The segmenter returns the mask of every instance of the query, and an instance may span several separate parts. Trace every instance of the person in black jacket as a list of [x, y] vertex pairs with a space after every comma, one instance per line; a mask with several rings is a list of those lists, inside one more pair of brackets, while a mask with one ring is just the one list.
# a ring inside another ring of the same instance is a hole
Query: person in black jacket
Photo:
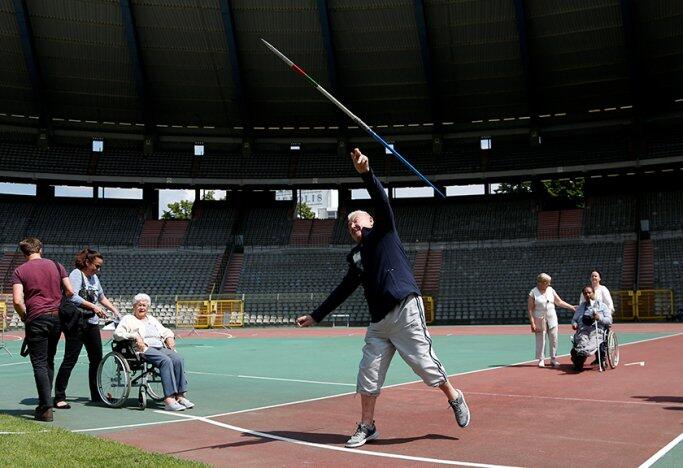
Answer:
[[346, 447], [358, 447], [371, 440], [377, 439], [379, 435], [374, 423], [374, 408], [394, 352], [398, 351], [402, 358], [427, 385], [441, 389], [447, 397], [458, 424], [462, 427], [469, 426], [470, 413], [462, 392], [451, 385], [443, 366], [434, 353], [431, 338], [427, 330], [421, 293], [413, 276], [411, 266], [396, 230], [394, 216], [387, 196], [380, 182], [370, 169], [369, 159], [357, 148], [350, 154], [355, 168], [360, 175], [371, 197], [375, 210], [375, 218], [363, 211], [356, 211], [348, 215], [348, 228], [351, 236], [357, 244], [346, 257], [350, 267], [342, 281], [312, 314], [299, 317], [296, 323], [302, 327], [313, 326], [341, 304], [362, 284], [372, 321], [368, 326], [357, 381], [357, 393], [361, 394], [362, 418], [354, 434], [346, 443]]

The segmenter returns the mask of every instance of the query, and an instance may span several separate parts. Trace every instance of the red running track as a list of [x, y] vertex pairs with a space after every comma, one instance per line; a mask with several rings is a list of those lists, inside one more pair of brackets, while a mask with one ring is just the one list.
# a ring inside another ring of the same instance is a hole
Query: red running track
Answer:
[[[106, 437], [146, 449], [217, 465], [283, 466], [318, 465], [355, 466], [366, 463], [381, 466], [412, 465], [437, 461], [522, 466], [635, 466], [646, 460], [680, 433], [683, 422], [683, 363], [675, 350], [683, 349], [683, 334], [621, 347], [621, 365], [616, 370], [600, 373], [594, 368], [575, 374], [565, 357], [560, 369], [520, 365], [453, 377], [452, 381], [465, 392], [472, 411], [472, 424], [466, 429], [458, 428], [440, 392], [420, 384], [408, 384], [385, 389], [377, 405], [376, 417], [381, 438], [353, 451], [344, 449], [343, 445], [358, 420], [360, 401], [350, 395], [236, 414], [110, 433]], [[624, 364], [645, 360], [645, 366]]]

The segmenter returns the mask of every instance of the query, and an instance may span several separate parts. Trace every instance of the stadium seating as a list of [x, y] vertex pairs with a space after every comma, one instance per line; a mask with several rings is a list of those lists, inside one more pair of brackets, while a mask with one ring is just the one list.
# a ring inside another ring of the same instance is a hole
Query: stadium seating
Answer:
[[28, 173], [77, 174], [86, 174], [89, 166], [91, 152], [82, 147], [56, 146], [46, 149], [40, 149], [34, 144], [10, 143], [0, 141], [0, 171], [12, 171]]
[[224, 202], [204, 201], [196, 202], [194, 209], [194, 217], [190, 221], [184, 243], [188, 246], [195, 246], [210, 245], [215, 246], [226, 245], [231, 242], [233, 233], [232, 233], [237, 213], [236, 209], [229, 206]]
[[52, 202], [20, 201], [0, 201], [0, 215], [5, 214], [6, 225], [0, 228], [0, 243], [16, 244], [24, 237], [31, 235], [36, 236], [51, 244], [92, 245], [135, 245], [142, 229], [143, 219], [142, 203], [133, 201], [117, 200], [56, 199]]
[[654, 284], [655, 288], [673, 289], [674, 295], [674, 313], [683, 307], [683, 237], [675, 238], [657, 238], [653, 240], [654, 254]]
[[[440, 287], [437, 303], [437, 320], [460, 323], [522, 323], [527, 320], [526, 303], [528, 293], [535, 285], [537, 275], [542, 272], [550, 274], [553, 279], [552, 285], [564, 300], [572, 304], [577, 304], [582, 286], [588, 282], [591, 270], [597, 268], [603, 273], [603, 284], [612, 289], [618, 289], [621, 270], [622, 244], [617, 242], [557, 241], [544, 242], [512, 243], [503, 247], [496, 245], [444, 250]], [[572, 313], [560, 308], [557, 315], [566, 323]]]
[[640, 218], [650, 220], [650, 231], [657, 231], [683, 230], [683, 191], [679, 190], [649, 192], [644, 195], [643, 208]]
[[245, 245], [286, 245], [289, 241], [292, 227], [291, 214], [293, 207], [290, 202], [280, 203], [273, 206], [265, 206], [253, 207], [246, 212], [243, 228], [244, 242]]
[[[280, 315], [285, 320], [313, 311], [341, 280], [348, 269], [345, 258], [348, 250], [344, 248], [285, 248], [269, 250], [256, 250], [245, 252], [245, 257], [237, 293], [246, 295], [245, 312], [247, 323], [256, 322], [254, 316], [262, 315], [261, 323], [266, 324], [273, 319], [277, 322]], [[367, 322], [369, 317], [360, 287], [336, 312], [350, 315], [353, 322]]]
[[[168, 230], [175, 243], [184, 237], [185, 248], [138, 249], [146, 205], [141, 201], [55, 199], [48, 204], [28, 197], [7, 196], [0, 199], [0, 215], [6, 219], [0, 230], [4, 245], [5, 276], [15, 264], [10, 261], [20, 238], [34, 234], [46, 241], [46, 256], [59, 259], [71, 270], [75, 252], [87, 244], [101, 249], [106, 258], [101, 277], [106, 293], [127, 310], [132, 296], [141, 290], [155, 297], [153, 311], [166, 323], [175, 324], [175, 296], [205, 294], [213, 282], [219, 283], [220, 260], [227, 244], [235, 234], [243, 234], [246, 250], [240, 274], [234, 276], [235, 292], [245, 296], [245, 323], [262, 325], [291, 323], [296, 315], [313, 310], [338, 283], [347, 268], [344, 257], [352, 243], [346, 229], [346, 212], [360, 208], [370, 209], [366, 200], [353, 200], [341, 205], [329, 247], [313, 247], [310, 228], [292, 236], [292, 202], [274, 202], [268, 192], [255, 192], [245, 199], [199, 202], [189, 223], [176, 221], [178, 231]], [[427, 271], [425, 245], [443, 252], [439, 281], [435, 282], [436, 316], [438, 323], [518, 323], [526, 321], [525, 300], [538, 272], [545, 271], [554, 277], [554, 286], [566, 301], [574, 303], [592, 268], [602, 270], [604, 283], [612, 290], [620, 289], [625, 242], [636, 238], [636, 219], [646, 217], [651, 221], [654, 249], [655, 287], [673, 288], [680, 308], [680, 271], [682, 191], [676, 189], [644, 192], [640, 198], [618, 194], [592, 194], [582, 215], [578, 210], [558, 210], [551, 238], [537, 241], [539, 216], [545, 219], [550, 211], [539, 212], [532, 196], [513, 197], [502, 195], [463, 197], [436, 204], [433, 200], [407, 199], [393, 200], [397, 226], [412, 263], [419, 254], [421, 274]], [[352, 323], [365, 323], [370, 318], [360, 289], [336, 312], [349, 315]], [[300, 236], [303, 244], [286, 246]], [[560, 311], [561, 320], [568, 320], [568, 312]], [[584, 237], [566, 238], [578, 235], [581, 222]], [[569, 217], [565, 227], [562, 221], [565, 212]], [[488, 291], [483, 301], [479, 291]], [[150, 224], [164, 222], [146, 220]]]
[[532, 200], [528, 198], [513, 199], [502, 195], [493, 195], [489, 197], [470, 197], [466, 199], [440, 205], [436, 210], [432, 239], [436, 241], [464, 241], [498, 239], [534, 238], [536, 234], [537, 218]]
[[636, 228], [636, 197], [630, 194], [612, 194], [608, 195], [593, 195], [587, 200], [584, 212], [584, 235], [601, 235], [609, 233], [620, 233], [633, 232]]
[[[0, 224], [0, 244], [17, 244], [23, 237], [26, 231], [26, 226], [29, 221], [29, 217], [27, 215], [31, 213], [34, 205], [33, 201], [21, 201], [20, 200], [0, 200], [0, 218], [2, 221]], [[22, 216], [17, 216], [17, 213], [22, 213]]]

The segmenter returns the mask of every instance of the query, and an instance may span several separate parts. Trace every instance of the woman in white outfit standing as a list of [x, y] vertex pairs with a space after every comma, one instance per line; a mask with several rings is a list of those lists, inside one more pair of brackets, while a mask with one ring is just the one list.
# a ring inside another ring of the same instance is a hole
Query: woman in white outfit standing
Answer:
[[[614, 304], [610, 292], [607, 287], [603, 286], [601, 283], [601, 275], [599, 271], [595, 270], [591, 272], [590, 280], [594, 291], [594, 298], [599, 301], [606, 305], [614, 315]], [[579, 305], [586, 301], [581, 293], [579, 300]]]
[[538, 367], [545, 367], [545, 338], [547, 333], [550, 344], [550, 350], [551, 366], [556, 367], [560, 365], [557, 359], [558, 329], [558, 321], [555, 306], [564, 308], [575, 311], [575, 307], [563, 301], [556, 292], [550, 285], [551, 277], [545, 273], [540, 273], [537, 278], [537, 286], [530, 291], [528, 297], [528, 314], [531, 327], [531, 331], [535, 334], [536, 348], [536, 358], [538, 361]]

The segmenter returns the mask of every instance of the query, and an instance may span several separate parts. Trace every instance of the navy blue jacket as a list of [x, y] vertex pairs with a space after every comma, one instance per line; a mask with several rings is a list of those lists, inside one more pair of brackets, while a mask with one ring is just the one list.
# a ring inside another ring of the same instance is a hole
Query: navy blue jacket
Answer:
[[399, 303], [410, 294], [421, 295], [413, 275], [411, 266], [396, 230], [394, 215], [385, 192], [380, 182], [370, 170], [361, 176], [370, 195], [374, 208], [373, 229], [363, 228], [361, 242], [353, 248], [347, 256], [349, 268], [341, 283], [335, 288], [329, 296], [311, 315], [316, 322], [320, 322], [323, 318], [341, 304], [362, 284], [371, 317], [371, 322], [379, 322]]

